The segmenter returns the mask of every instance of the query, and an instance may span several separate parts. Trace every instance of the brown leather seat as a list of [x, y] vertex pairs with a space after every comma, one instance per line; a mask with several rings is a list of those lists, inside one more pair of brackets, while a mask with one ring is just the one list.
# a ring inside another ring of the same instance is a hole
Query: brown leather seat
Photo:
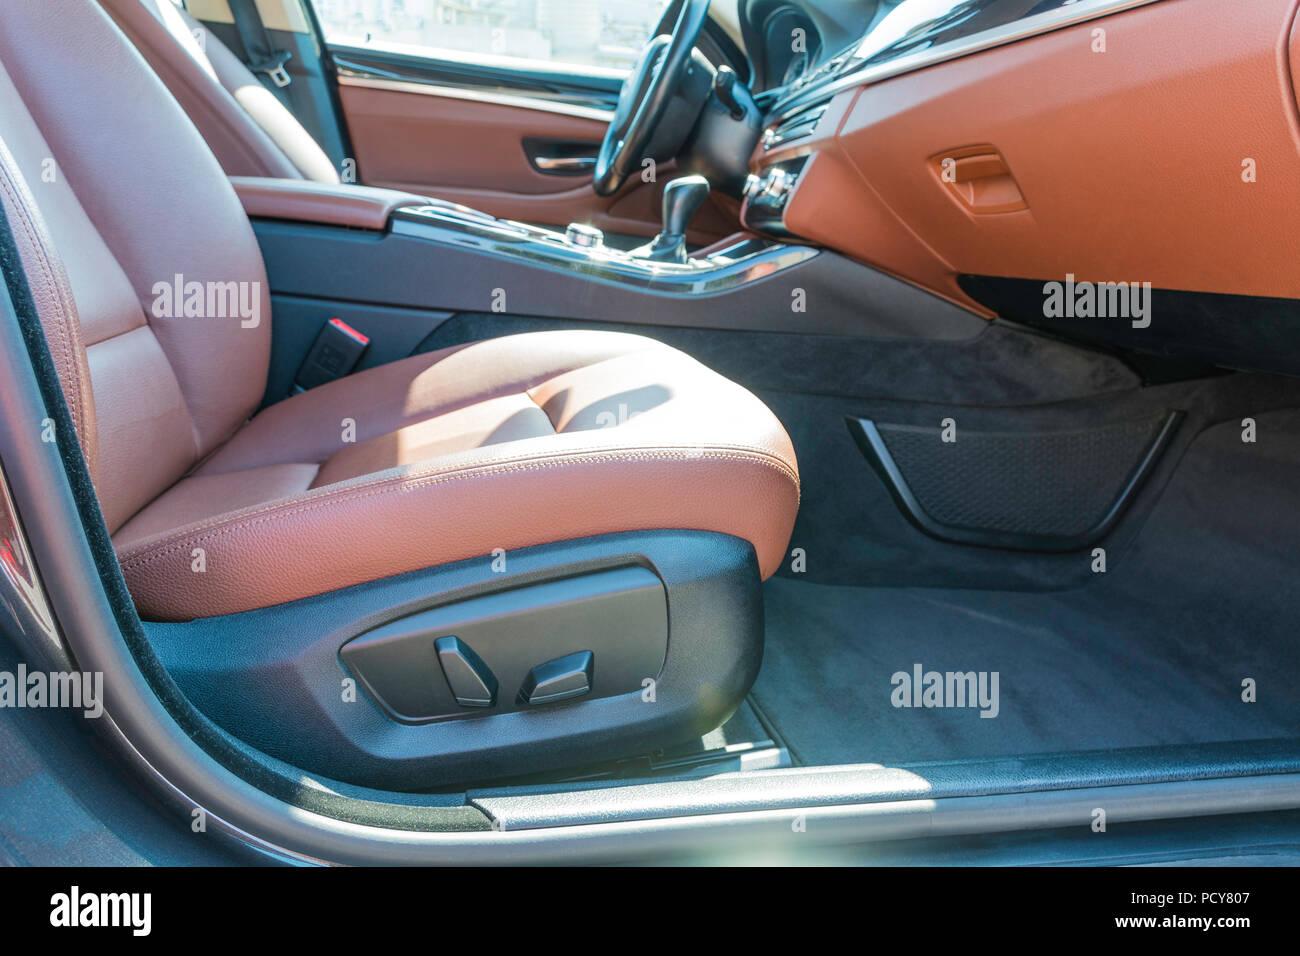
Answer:
[[[773, 573], [788, 542], [800, 493], [793, 449], [778, 421], [754, 396], [677, 351], [642, 337], [600, 332], [551, 332], [502, 338], [412, 357], [322, 386], [272, 406], [249, 420], [265, 390], [270, 342], [270, 304], [263, 265], [250, 225], [221, 168], [185, 113], [93, 0], [54, 0], [8, 7], [0, 40], [0, 195], [127, 582], [143, 616], [176, 621], [261, 607], [473, 556], [588, 535], [656, 528], [699, 529], [727, 533], [753, 542], [763, 576]], [[163, 305], [165, 289], [197, 282], [196, 316]]]
[[99, 0], [184, 108], [229, 176], [300, 178], [335, 184], [340, 181], [339, 173], [312, 136], [222, 41], [170, 0]]

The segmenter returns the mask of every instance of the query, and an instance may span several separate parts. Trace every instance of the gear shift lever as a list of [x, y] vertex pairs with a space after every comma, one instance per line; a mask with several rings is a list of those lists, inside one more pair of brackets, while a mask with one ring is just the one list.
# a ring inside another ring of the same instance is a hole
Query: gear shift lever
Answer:
[[636, 250], [635, 254], [654, 260], [683, 263], [687, 262], [687, 253], [685, 233], [690, 220], [710, 192], [709, 181], [704, 176], [693, 175], [674, 179], [665, 186], [662, 203], [662, 230], [651, 243]]

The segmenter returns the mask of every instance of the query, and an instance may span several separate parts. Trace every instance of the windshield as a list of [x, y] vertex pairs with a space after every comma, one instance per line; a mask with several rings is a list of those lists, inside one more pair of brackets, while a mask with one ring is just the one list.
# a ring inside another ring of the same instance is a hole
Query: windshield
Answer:
[[853, 66], [886, 61], [1032, 16], [1075, 5], [1078, 0], [904, 0], [869, 31], [853, 54]]

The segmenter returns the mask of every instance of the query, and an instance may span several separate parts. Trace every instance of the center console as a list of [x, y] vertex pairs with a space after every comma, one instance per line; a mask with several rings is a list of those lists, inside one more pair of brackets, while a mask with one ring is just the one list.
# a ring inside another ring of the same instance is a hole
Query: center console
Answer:
[[[275, 316], [268, 394], [273, 401], [285, 396], [326, 321], [335, 317], [370, 341], [357, 369], [400, 359], [448, 339], [434, 332], [454, 323], [486, 334], [509, 325], [507, 316], [589, 327], [668, 327], [695, 330], [836, 335], [901, 334], [922, 320], [927, 336], [962, 337], [971, 334], [969, 316], [893, 278], [825, 249], [790, 242], [780, 235], [739, 234], [703, 249], [669, 258], [651, 258], [652, 248], [620, 249], [590, 225], [573, 224], [566, 231], [500, 218], [451, 202], [394, 190], [290, 180], [231, 178], [248, 213], [265, 262]], [[673, 207], [665, 220], [669, 239], [681, 207]], [[779, 204], [781, 191], [773, 184], [764, 194]], [[771, 156], [781, 164], [795, 156]], [[792, 166], [791, 176], [808, 176]], [[754, 211], [764, 202], [751, 198]]]
[[816, 256], [817, 250], [743, 235], [709, 249], [707, 253], [674, 261], [651, 258], [643, 250], [626, 250], [607, 245], [600, 230], [579, 223], [572, 224], [564, 231], [502, 219], [454, 203], [432, 202], [425, 205], [400, 207], [393, 212], [392, 233], [425, 239], [536, 265], [566, 270], [581, 278], [601, 280], [621, 285], [681, 294], [706, 294], [726, 291], [759, 278], [765, 278]]

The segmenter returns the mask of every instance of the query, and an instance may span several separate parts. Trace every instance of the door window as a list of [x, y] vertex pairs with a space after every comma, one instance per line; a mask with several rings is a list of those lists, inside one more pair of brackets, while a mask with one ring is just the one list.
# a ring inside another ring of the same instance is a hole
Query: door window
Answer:
[[312, 0], [327, 41], [332, 45], [384, 49], [434, 58], [520, 66], [554, 64], [602, 73], [627, 74], [660, 20], [669, 0]]

